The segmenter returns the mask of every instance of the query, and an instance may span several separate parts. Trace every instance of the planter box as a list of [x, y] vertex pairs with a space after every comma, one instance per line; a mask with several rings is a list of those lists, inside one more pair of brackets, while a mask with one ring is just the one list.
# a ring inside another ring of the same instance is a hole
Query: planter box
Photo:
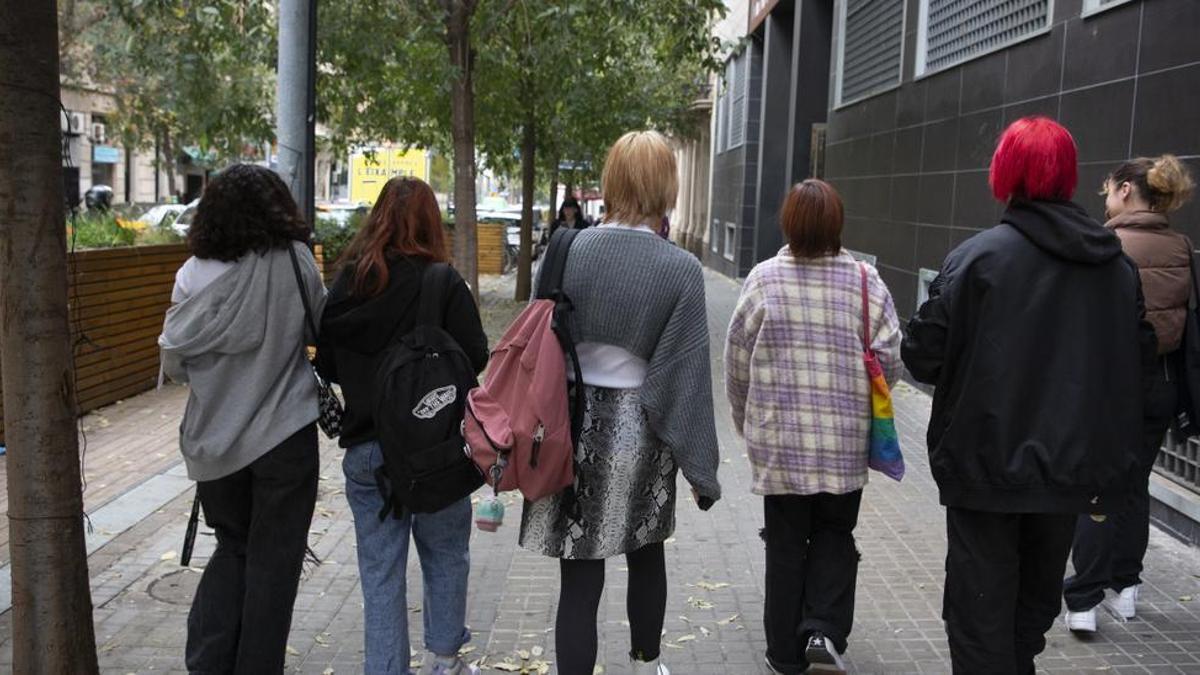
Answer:
[[[79, 410], [81, 414], [152, 388], [156, 385], [159, 371], [159, 355], [157, 340], [170, 299], [176, 271], [190, 255], [185, 244], [133, 247], [82, 251], [70, 256], [68, 269], [70, 317], [75, 354], [76, 385]], [[0, 396], [0, 444], [4, 437], [2, 396]]]

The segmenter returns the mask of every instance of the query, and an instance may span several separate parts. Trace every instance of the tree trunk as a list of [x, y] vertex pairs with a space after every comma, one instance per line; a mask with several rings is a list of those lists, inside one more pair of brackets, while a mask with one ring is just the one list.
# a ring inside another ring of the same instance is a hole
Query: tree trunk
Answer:
[[477, 298], [479, 294], [478, 282], [476, 224], [475, 137], [473, 73], [473, 57], [471, 45], [470, 22], [476, 6], [475, 0], [447, 0], [450, 6], [446, 16], [447, 41], [451, 63], [457, 71], [457, 77], [453, 78], [451, 92], [452, 120], [452, 136], [454, 149], [455, 209], [454, 264], [460, 274], [469, 284]]
[[0, 230], [0, 371], [3, 375], [12, 587], [12, 671], [20, 673], [97, 673], [97, 662], [82, 516], [83, 510], [76, 422], [76, 401], [68, 314], [66, 240], [60, 129], [57, 17], [54, 3], [0, 0], [0, 108], [0, 212], [5, 218]]
[[520, 232], [520, 245], [518, 255], [518, 267], [515, 300], [522, 303], [530, 298], [532, 279], [532, 239], [536, 173], [535, 155], [536, 151], [536, 128], [533, 114], [531, 110], [527, 115], [523, 128], [521, 151], [522, 175], [522, 210]]
[[558, 159], [554, 158], [550, 165], [549, 202], [550, 218], [552, 222], [557, 216], [557, 203], [556, 205], [559, 173], [558, 166]]
[[167, 173], [167, 187], [168, 195], [171, 199], [177, 196], [176, 185], [176, 163], [171, 136], [169, 131], [163, 131], [163, 159]]

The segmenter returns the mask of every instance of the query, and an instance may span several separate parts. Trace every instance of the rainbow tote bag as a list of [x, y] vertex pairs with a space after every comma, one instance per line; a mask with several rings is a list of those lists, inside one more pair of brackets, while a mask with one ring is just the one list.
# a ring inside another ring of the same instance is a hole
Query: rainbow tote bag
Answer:
[[868, 464], [870, 468], [898, 481], [904, 477], [905, 465], [898, 438], [890, 390], [877, 356], [871, 347], [868, 278], [865, 264], [859, 263], [861, 282], [863, 321], [863, 356], [871, 387], [871, 415]]

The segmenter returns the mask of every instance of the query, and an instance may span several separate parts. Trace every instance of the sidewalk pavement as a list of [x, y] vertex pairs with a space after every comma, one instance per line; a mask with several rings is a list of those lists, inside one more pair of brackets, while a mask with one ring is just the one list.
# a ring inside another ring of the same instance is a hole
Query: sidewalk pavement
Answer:
[[[180, 568], [178, 554], [193, 492], [181, 478], [173, 432], [187, 394], [174, 386], [132, 399], [87, 418], [92, 429], [87, 510], [119, 529], [100, 535], [89, 559], [101, 669], [107, 673], [182, 672], [186, 617], [192, 594], [214, 542], [204, 527], [191, 568]], [[721, 387], [721, 344], [738, 289], [729, 279], [706, 274], [718, 429], [724, 455], [721, 477], [726, 497], [709, 512], [701, 512], [681, 496], [677, 531], [666, 547], [670, 582], [663, 655], [675, 674], [762, 674], [763, 547], [759, 539], [761, 500], [749, 494], [749, 470], [741, 444], [732, 430]], [[866, 491], [856, 537], [863, 556], [859, 572], [856, 619], [847, 657], [852, 673], [949, 673], [948, 652], [940, 613], [945, 547], [944, 518], [928, 468], [923, 440], [931, 403], [927, 395], [902, 384], [896, 391], [896, 416], [909, 467], [908, 476], [899, 484], [874, 476]], [[1056, 623], [1038, 665], [1043, 672], [1200, 673], [1200, 553], [1153, 529], [1138, 619], [1124, 623], [1103, 615], [1100, 633], [1090, 639], [1077, 639]], [[475, 636], [465, 655], [491, 672], [548, 672], [554, 660], [554, 617], [558, 587], [557, 563], [516, 547], [520, 503], [511, 498], [506, 524], [495, 534], [474, 531], [468, 619]], [[324, 564], [306, 570], [295, 608], [288, 658], [289, 673], [361, 673], [362, 605], [355, 560], [354, 532], [340, 469], [341, 451], [327, 441], [322, 444], [321, 490], [309, 540]], [[628, 673], [628, 630], [624, 614], [626, 572], [623, 559], [608, 561], [608, 587], [599, 614], [600, 666], [606, 673]], [[506, 292], [505, 280], [493, 280], [485, 290], [485, 322], [494, 337], [519, 306], [497, 299]], [[420, 576], [415, 555], [409, 561], [410, 622], [414, 647], [420, 648]], [[11, 611], [0, 615], [0, 671], [11, 671]]]

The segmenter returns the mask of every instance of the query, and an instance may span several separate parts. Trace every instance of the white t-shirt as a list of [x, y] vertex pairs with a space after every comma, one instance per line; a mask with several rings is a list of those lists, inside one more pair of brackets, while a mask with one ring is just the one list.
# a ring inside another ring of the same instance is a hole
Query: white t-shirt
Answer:
[[[645, 380], [648, 368], [647, 361], [621, 347], [599, 343], [584, 342], [576, 345], [576, 350], [584, 383], [591, 386], [614, 389], [627, 389], [640, 387]], [[598, 229], [621, 228], [644, 232], [652, 236], [659, 236], [651, 228], [644, 226], [635, 227], [606, 223], [598, 226]], [[568, 368], [568, 378], [574, 380], [573, 369]]]
[[213, 259], [201, 259], [193, 256], [189, 258], [177, 272], [172, 297], [172, 303], [179, 303], [195, 295], [226, 272], [234, 267], [236, 263], [220, 261]]

